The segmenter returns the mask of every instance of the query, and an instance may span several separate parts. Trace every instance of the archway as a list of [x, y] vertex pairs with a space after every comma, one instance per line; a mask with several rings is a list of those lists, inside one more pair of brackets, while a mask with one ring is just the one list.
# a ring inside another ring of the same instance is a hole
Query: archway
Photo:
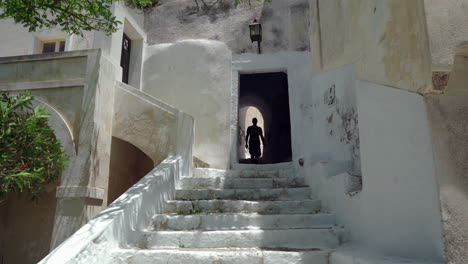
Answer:
[[[248, 127], [252, 125], [252, 119], [257, 117], [258, 123], [257, 125], [263, 129], [264, 134], [269, 133], [265, 129], [265, 124], [263, 115], [257, 107], [253, 106], [242, 107], [239, 111], [239, 136], [238, 143], [239, 141], [238, 147], [239, 145], [238, 153], [239, 159], [242, 163], [246, 163], [250, 156], [248, 149], [245, 148], [246, 141], [245, 140], [246, 135], [245, 133]], [[264, 153], [264, 147], [265, 146], [261, 145], [261, 152]]]
[[239, 122], [238, 157], [239, 163], [246, 163], [250, 162], [245, 158], [251, 158], [244, 148], [246, 128], [251, 125], [251, 119], [255, 116], [258, 120], [262, 119], [264, 135], [265, 139], [265, 145], [262, 150], [262, 156], [259, 162], [265, 164], [287, 162], [292, 160], [291, 139], [291, 134], [287, 74], [283, 72], [276, 73], [240, 74], [239, 105], [239, 114], [238, 118]]
[[32, 263], [36, 263], [49, 253], [53, 239], [54, 227], [54, 222], [57, 206], [56, 189], [60, 182], [71, 175], [71, 163], [76, 157], [76, 151], [70, 127], [60, 113], [50, 105], [40, 100], [36, 99], [32, 101], [32, 107], [41, 106], [45, 107], [50, 116], [48, 124], [54, 132], [54, 136], [61, 142], [62, 148], [69, 159], [68, 166], [66, 167], [57, 181], [46, 186], [45, 191], [37, 202], [31, 201], [22, 196], [14, 195], [10, 195], [4, 203], [0, 203], [0, 232], [2, 235], [0, 238], [1, 247], [0, 254], [0, 263]]
[[154, 162], [150, 157], [137, 147], [128, 142], [112, 136], [109, 178], [108, 193], [108, 204], [111, 203], [147, 174], [154, 168]]

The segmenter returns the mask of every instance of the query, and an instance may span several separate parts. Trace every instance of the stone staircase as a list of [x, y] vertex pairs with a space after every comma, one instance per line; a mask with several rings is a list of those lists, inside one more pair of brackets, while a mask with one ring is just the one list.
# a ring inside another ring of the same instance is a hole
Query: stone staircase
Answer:
[[181, 179], [180, 185], [176, 193], [176, 200], [169, 201], [163, 214], [154, 216], [150, 227], [142, 231], [138, 244], [134, 248], [118, 249], [112, 253], [112, 263], [129, 263], [133, 264], [152, 263], [224, 263], [228, 264], [240, 263], [244, 264], [257, 263], [267, 264], [296, 263], [323, 264], [329, 263], [329, 254], [340, 245], [340, 229], [336, 228], [333, 215], [321, 212], [321, 203], [310, 194], [310, 188], [304, 185], [303, 179], [297, 178], [291, 168], [278, 168], [271, 170], [267, 165], [229, 171], [206, 169], [196, 169], [193, 177]]

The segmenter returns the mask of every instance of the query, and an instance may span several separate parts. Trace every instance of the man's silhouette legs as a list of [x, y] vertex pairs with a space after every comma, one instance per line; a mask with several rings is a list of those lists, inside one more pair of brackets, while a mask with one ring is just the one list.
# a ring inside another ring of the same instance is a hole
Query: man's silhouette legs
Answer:
[[261, 139], [263, 144], [264, 144], [264, 140], [263, 133], [261, 128], [257, 126], [257, 119], [253, 117], [252, 121], [253, 125], [249, 127], [248, 127], [245, 140], [246, 142], [246, 148], [248, 148], [251, 156], [251, 163], [254, 164], [258, 164], [261, 153], [260, 139]]
[[251, 163], [254, 164], [258, 164], [259, 160], [259, 157], [253, 156], [251, 156]]

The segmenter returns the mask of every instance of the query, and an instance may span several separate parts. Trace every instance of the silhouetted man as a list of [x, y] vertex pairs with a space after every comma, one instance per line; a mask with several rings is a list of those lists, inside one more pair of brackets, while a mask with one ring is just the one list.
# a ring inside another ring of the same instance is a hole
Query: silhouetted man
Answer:
[[[258, 160], [261, 155], [260, 140], [261, 139], [263, 145], [265, 145], [264, 142], [263, 132], [261, 128], [257, 126], [257, 120], [258, 119], [254, 118], [252, 120], [253, 126], [248, 127], [247, 132], [246, 139], [246, 143], [245, 147], [249, 149], [249, 152], [251, 156], [251, 163], [258, 164]], [[250, 141], [249, 139], [250, 136]]]

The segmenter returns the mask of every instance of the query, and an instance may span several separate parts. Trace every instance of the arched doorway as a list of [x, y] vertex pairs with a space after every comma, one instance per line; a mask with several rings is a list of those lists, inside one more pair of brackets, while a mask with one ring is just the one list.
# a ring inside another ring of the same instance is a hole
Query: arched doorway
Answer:
[[239, 122], [238, 157], [239, 163], [249, 163], [250, 156], [245, 148], [245, 135], [247, 127], [252, 125], [252, 118], [256, 117], [259, 121], [258, 125], [263, 129], [265, 140], [265, 145], [262, 150], [262, 156], [259, 162], [265, 164], [287, 162], [292, 160], [291, 139], [291, 133], [289, 103], [287, 74], [283, 72], [277, 72], [275, 73], [241, 74], [240, 77], [239, 102], [239, 109], [238, 118]]
[[[239, 127], [240, 135], [238, 140], [239, 144], [238, 154], [241, 163], [247, 163], [250, 157], [248, 149], [244, 148], [246, 143], [245, 138], [246, 134], [245, 133], [248, 127], [252, 125], [252, 119], [257, 117], [258, 123], [257, 125], [263, 129], [264, 134], [266, 134], [263, 114], [261, 112], [257, 107], [253, 106], [244, 106], [239, 111]], [[264, 147], [262, 144], [261, 148], [261, 152], [264, 153]]]
[[110, 204], [147, 174], [154, 168], [154, 163], [152, 159], [140, 149], [128, 142], [112, 136], [111, 150], [110, 167], [108, 191], [108, 204]]

